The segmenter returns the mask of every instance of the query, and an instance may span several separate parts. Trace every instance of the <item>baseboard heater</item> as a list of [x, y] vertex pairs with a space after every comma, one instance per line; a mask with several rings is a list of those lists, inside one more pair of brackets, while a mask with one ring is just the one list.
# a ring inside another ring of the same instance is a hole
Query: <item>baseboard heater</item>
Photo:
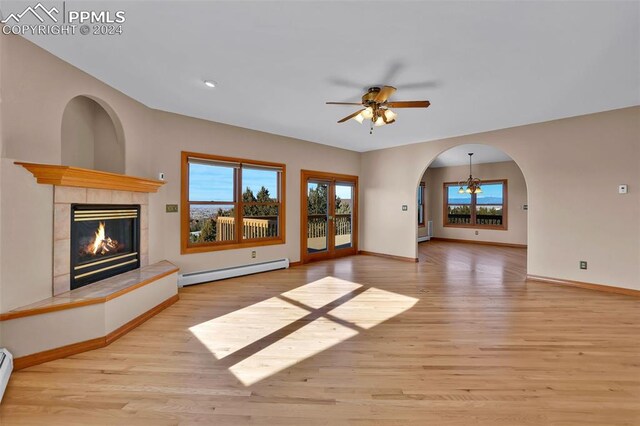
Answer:
[[286, 258], [277, 260], [240, 266], [212, 270], [180, 274], [178, 278], [178, 286], [180, 287], [207, 282], [220, 280], [235, 277], [275, 270], [280, 269], [285, 269], [289, 267], [289, 259]]
[[0, 351], [0, 403], [3, 396], [9, 380], [9, 378], [13, 369], [13, 358], [11, 353], [7, 349], [1, 348]]

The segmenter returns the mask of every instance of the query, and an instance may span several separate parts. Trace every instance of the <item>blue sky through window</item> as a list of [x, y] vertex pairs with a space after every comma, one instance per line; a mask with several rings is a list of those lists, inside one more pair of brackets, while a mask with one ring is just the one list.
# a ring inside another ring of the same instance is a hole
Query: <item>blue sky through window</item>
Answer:
[[336, 185], [336, 196], [342, 199], [351, 199], [352, 197], [352, 187], [350, 186], [340, 185]]
[[448, 186], [448, 198], [449, 204], [471, 204], [471, 194], [466, 193], [462, 194], [458, 194], [459, 187], [455, 185], [451, 186]]
[[[483, 192], [477, 194], [477, 204], [491, 205], [492, 204], [503, 204], [503, 183], [496, 183], [490, 184], [488, 183], [480, 185]], [[447, 187], [449, 204], [462, 205], [471, 204], [471, 194], [466, 193], [462, 194], [459, 193], [459, 186], [455, 185]]]
[[503, 183], [496, 183], [494, 184], [485, 184], [481, 186], [483, 192], [477, 195], [477, 204], [502, 204], [503, 190]]
[[244, 192], [248, 186], [253, 192], [255, 197], [263, 186], [268, 189], [270, 197], [276, 199], [278, 195], [277, 193], [278, 185], [278, 172], [271, 170], [265, 170], [245, 168], [242, 171], [242, 183], [243, 185], [242, 192]]
[[234, 169], [230, 167], [226, 167], [197, 164], [189, 164], [189, 197], [190, 201], [234, 201], [233, 180], [233, 175]]
[[[234, 169], [230, 167], [196, 164], [193, 163], [189, 165], [189, 195], [190, 201], [234, 201], [234, 182], [233, 173]], [[271, 198], [276, 198], [278, 194], [278, 185], [277, 176], [278, 172], [269, 170], [262, 170], [245, 168], [242, 175], [243, 183], [243, 193], [247, 186], [251, 188], [256, 196], [263, 185], [268, 189]]]

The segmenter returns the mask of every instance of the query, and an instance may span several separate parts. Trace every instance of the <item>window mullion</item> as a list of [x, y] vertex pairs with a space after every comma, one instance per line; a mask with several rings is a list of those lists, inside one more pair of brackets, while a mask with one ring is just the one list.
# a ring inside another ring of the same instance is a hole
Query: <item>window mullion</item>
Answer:
[[242, 219], [243, 215], [242, 212], [244, 208], [242, 198], [242, 164], [236, 169], [235, 176], [235, 181], [234, 183], [236, 187], [235, 195], [236, 197], [235, 230], [236, 234], [235, 242], [239, 244], [242, 240]]

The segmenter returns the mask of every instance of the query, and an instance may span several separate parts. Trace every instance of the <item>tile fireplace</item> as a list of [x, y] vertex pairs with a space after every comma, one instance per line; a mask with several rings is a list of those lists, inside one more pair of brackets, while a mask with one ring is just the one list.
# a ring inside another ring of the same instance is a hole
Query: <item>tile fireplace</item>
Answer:
[[71, 204], [70, 251], [70, 288], [75, 289], [94, 282], [135, 269], [140, 267], [140, 205], [98, 204]]

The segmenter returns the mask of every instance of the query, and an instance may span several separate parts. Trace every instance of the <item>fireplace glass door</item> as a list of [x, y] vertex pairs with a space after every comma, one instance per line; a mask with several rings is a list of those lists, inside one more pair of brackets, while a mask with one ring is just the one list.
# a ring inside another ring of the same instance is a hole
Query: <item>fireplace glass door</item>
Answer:
[[139, 225], [140, 207], [136, 205], [72, 205], [73, 211], [71, 229], [71, 290], [136, 268], [140, 267], [139, 244]]

